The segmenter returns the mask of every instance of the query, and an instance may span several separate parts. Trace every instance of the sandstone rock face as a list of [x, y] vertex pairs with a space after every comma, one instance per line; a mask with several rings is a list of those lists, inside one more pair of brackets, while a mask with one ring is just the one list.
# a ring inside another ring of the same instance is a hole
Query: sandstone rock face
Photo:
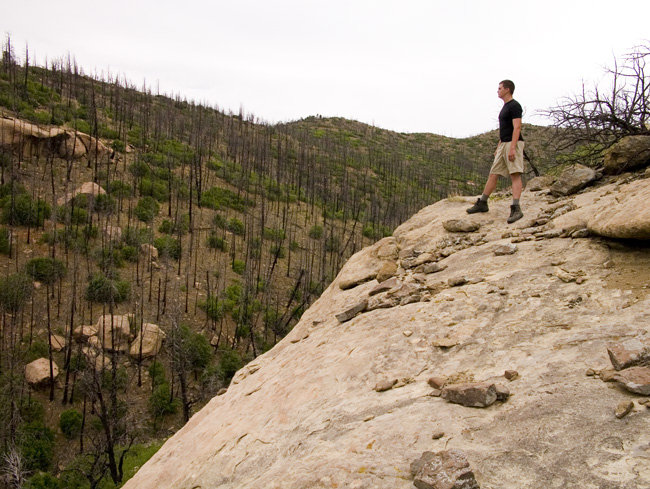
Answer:
[[[51, 379], [50, 372], [50, 361], [46, 358], [40, 358], [30, 363], [25, 366], [25, 378], [28, 383], [29, 384], [34, 387], [41, 387], [49, 385]], [[52, 367], [54, 379], [58, 376], [59, 370], [58, 366], [53, 362]]]
[[[650, 259], [645, 251], [627, 249], [625, 243], [573, 236], [591, 217], [622, 200], [635, 184], [611, 182], [553, 203], [544, 192], [523, 191], [522, 205], [528, 219], [543, 215], [546, 222], [520, 229], [506, 224], [510, 211], [508, 198], [491, 203], [489, 212], [471, 218], [481, 225], [480, 234], [449, 233], [441, 223], [466, 217], [465, 209], [476, 199], [442, 201], [425, 208], [394, 231], [394, 236], [362, 250], [350, 259], [339, 276], [278, 345], [239, 371], [225, 394], [215, 397], [160, 449], [124, 487], [128, 489], [218, 488], [223, 489], [293, 489], [318, 488], [413, 489], [411, 463], [427, 451], [463, 450], [478, 483], [484, 489], [528, 489], [573, 487], [632, 489], [650, 487], [648, 409], [632, 411], [622, 421], [613, 414], [616, 405], [635, 396], [584, 372], [588, 369], [602, 373], [609, 366], [608, 345], [634, 338], [650, 320], [650, 291], [640, 285], [650, 283]], [[510, 398], [478, 410], [445, 401], [427, 381], [433, 377], [448, 378], [439, 387], [471, 382], [503, 383], [505, 370], [519, 372], [508, 385]], [[338, 284], [345, 278], [374, 276], [381, 266], [380, 251], [401, 265], [392, 288], [368, 296], [378, 283], [372, 278], [344, 291]], [[516, 254], [495, 256], [493, 247], [520, 239]], [[412, 264], [426, 252], [438, 271], [428, 274]], [[367, 307], [343, 323], [334, 316], [366, 301]], [[382, 392], [374, 390], [383, 380], [410, 379]], [[437, 339], [451, 339], [449, 348], [432, 346]], [[433, 440], [431, 434], [445, 432], [443, 437]]]
[[650, 165], [650, 136], [643, 135], [641, 136], [630, 136], [623, 139], [607, 150], [604, 156], [604, 172], [610, 174], [617, 174], [623, 171], [628, 171]]
[[583, 165], [577, 165], [573, 168], [566, 170], [550, 188], [551, 195], [560, 196], [565, 196], [573, 194], [584, 188], [598, 178], [598, 175], [596, 171]]
[[131, 345], [130, 352], [130, 356], [137, 359], [142, 358], [144, 359], [154, 357], [159, 352], [166, 335], [159, 326], [149, 323], [145, 323], [142, 327], [142, 331], [140, 331]]
[[122, 352], [126, 351], [130, 344], [131, 339], [129, 319], [128, 315], [105, 315], [100, 317], [96, 325], [97, 333], [97, 337], [105, 349], [110, 351], [114, 350]]

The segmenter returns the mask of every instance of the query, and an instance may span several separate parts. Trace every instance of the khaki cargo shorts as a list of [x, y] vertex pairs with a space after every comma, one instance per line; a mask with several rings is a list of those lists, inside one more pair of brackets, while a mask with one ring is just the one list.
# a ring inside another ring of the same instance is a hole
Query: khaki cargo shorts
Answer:
[[508, 159], [508, 153], [512, 143], [510, 142], [500, 144], [496, 152], [493, 164], [490, 170], [490, 174], [496, 174], [507, 177], [514, 173], [524, 173], [524, 158], [523, 154], [524, 150], [524, 142], [519, 140], [516, 144], [515, 157], [514, 163]]

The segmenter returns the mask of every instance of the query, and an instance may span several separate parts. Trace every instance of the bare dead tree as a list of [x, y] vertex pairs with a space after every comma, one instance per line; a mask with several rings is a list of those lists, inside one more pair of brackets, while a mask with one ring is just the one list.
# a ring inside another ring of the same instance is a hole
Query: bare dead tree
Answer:
[[565, 98], [556, 106], [540, 112], [553, 121], [553, 125], [558, 129], [557, 137], [558, 149], [566, 150], [582, 146], [581, 158], [596, 157], [624, 137], [634, 135], [650, 135], [650, 73], [646, 73], [646, 64], [650, 57], [650, 41], [638, 46], [619, 60], [615, 59], [613, 67], [605, 67], [605, 75], [602, 81], [593, 83], [592, 87], [584, 81], [581, 91]]

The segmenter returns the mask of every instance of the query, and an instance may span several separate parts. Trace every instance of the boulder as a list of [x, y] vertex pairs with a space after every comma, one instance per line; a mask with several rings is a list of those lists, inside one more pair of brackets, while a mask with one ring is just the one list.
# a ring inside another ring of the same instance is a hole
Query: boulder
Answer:
[[637, 136], [628, 136], [619, 141], [607, 150], [604, 155], [604, 172], [608, 174], [617, 174], [622, 172], [644, 167], [650, 165], [650, 136], [646, 135], [639, 135]]
[[73, 339], [79, 343], [84, 343], [88, 342], [89, 338], [95, 336], [97, 333], [97, 327], [90, 325], [82, 325], [84, 326], [79, 326], [73, 330]]
[[393, 277], [396, 273], [398, 268], [396, 262], [392, 261], [386, 261], [377, 273], [376, 280], [381, 283]]
[[554, 184], [550, 188], [550, 193], [555, 196], [567, 196], [575, 193], [581, 190], [596, 180], [601, 176], [596, 171], [583, 165], [578, 164], [562, 173], [562, 174]]
[[[51, 380], [50, 373], [50, 361], [46, 358], [40, 358], [30, 363], [25, 366], [25, 378], [28, 383], [29, 384], [34, 387], [39, 387], [48, 386]], [[52, 365], [54, 380], [58, 375], [59, 369], [55, 362]]]
[[140, 245], [140, 253], [146, 257], [150, 257], [152, 261], [157, 261], [158, 259], [158, 252], [157, 248], [150, 244], [145, 243]]
[[130, 356], [135, 359], [140, 358], [151, 358], [158, 354], [166, 335], [160, 327], [151, 323], [145, 323], [135, 339], [131, 345], [130, 352]]
[[336, 319], [340, 322], [345, 322], [350, 320], [360, 313], [366, 310], [368, 304], [368, 300], [364, 300], [352, 307], [336, 315]]
[[614, 375], [614, 380], [620, 385], [630, 391], [639, 394], [647, 396], [650, 395], [650, 367], [630, 367], [619, 372]]
[[607, 351], [613, 366], [618, 371], [634, 366], [650, 364], [650, 337], [644, 336], [639, 336], [620, 343], [613, 343], [608, 346]]
[[587, 221], [588, 230], [592, 233], [611, 238], [622, 239], [632, 239], [643, 240], [650, 239], [650, 201], [650, 180], [646, 179], [636, 181], [624, 186], [615, 200], [611, 201], [608, 205], [594, 213]]
[[129, 319], [129, 315], [105, 315], [100, 317], [97, 323], [97, 336], [101, 342], [105, 350], [122, 352], [126, 351], [129, 346], [131, 338]]
[[28, 158], [34, 156], [44, 156], [49, 155], [54, 157], [76, 159], [88, 156], [103, 156], [109, 153], [108, 148], [102, 143], [89, 135], [72, 130], [53, 126], [48, 127], [36, 125], [23, 120], [9, 117], [0, 116], [0, 147], [8, 148], [16, 154]]
[[71, 200], [78, 195], [87, 195], [93, 197], [100, 195], [105, 195], [106, 191], [99, 185], [94, 182], [85, 182], [79, 187], [70, 192], [68, 192], [57, 200], [57, 205], [60, 206], [67, 204]]
[[476, 382], [470, 383], [455, 384], [447, 386], [442, 389], [441, 397], [453, 403], [460, 404], [469, 407], [487, 407], [494, 403], [497, 399], [497, 390], [494, 383], [486, 382]]
[[63, 350], [64, 349], [66, 345], [66, 338], [60, 335], [53, 334], [50, 336], [51, 340], [52, 350], [55, 352], [59, 352]]
[[443, 222], [443, 226], [445, 230], [455, 233], [468, 233], [478, 231], [480, 228], [480, 223], [474, 221], [469, 219], [452, 219]]
[[464, 452], [458, 449], [451, 449], [449, 450], [436, 453], [430, 452], [424, 452], [420, 458], [411, 464], [411, 472], [414, 477], [414, 485], [419, 489], [479, 489], [480, 487], [477, 481]]

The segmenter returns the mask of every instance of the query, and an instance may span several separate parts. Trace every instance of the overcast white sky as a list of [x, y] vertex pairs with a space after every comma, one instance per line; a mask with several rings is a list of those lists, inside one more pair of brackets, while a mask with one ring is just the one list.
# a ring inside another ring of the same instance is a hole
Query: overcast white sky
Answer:
[[309, 115], [340, 116], [403, 132], [428, 132], [457, 137], [474, 135], [496, 128], [501, 102], [496, 95], [497, 82], [507, 77], [516, 82], [515, 97], [525, 109], [524, 122], [545, 124], [536, 112], [555, 104], [561, 97], [579, 90], [582, 82], [601, 79], [604, 65], [650, 38], [650, 0], [567, 0], [521, 1], [449, 0], [160, 0], [13, 0], [0, 6], [0, 33], [8, 34], [23, 59], [26, 43], [37, 63], [71, 54], [86, 73], [110, 72], [124, 76], [139, 87], [145, 82], [165, 92], [237, 112], [242, 105], [245, 112], [271, 123], [298, 119]]

